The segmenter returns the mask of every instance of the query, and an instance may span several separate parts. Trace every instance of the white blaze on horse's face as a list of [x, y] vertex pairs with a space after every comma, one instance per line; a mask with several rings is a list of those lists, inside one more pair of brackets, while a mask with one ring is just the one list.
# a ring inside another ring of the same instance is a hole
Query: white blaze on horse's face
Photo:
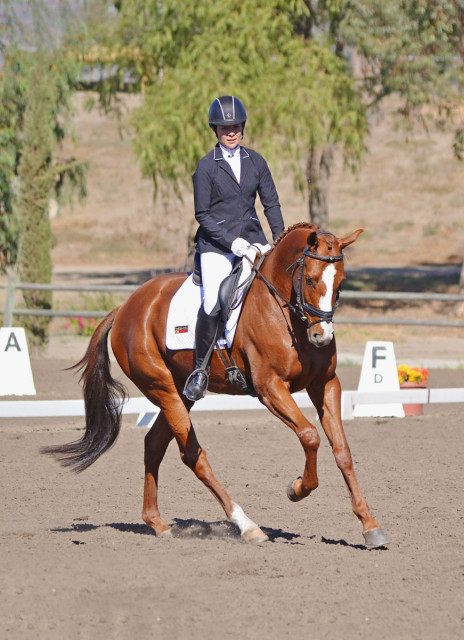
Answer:
[[[326, 287], [326, 293], [320, 297], [319, 304], [319, 310], [330, 312], [332, 309], [332, 299], [333, 299], [336, 268], [334, 264], [328, 264], [325, 268], [322, 275], [322, 280]], [[308, 335], [310, 342], [319, 347], [329, 344], [333, 340], [334, 332], [333, 323], [323, 321], [314, 327], [314, 332], [309, 331]]]

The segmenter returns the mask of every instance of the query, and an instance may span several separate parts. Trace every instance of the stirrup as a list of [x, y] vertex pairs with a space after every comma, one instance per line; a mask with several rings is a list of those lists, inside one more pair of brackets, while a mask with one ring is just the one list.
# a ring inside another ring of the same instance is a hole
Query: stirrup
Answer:
[[[194, 402], [199, 400], [204, 397], [208, 386], [209, 378], [209, 371], [202, 368], [197, 368], [188, 377], [185, 384], [183, 392], [187, 399]], [[196, 376], [199, 379], [195, 380]]]

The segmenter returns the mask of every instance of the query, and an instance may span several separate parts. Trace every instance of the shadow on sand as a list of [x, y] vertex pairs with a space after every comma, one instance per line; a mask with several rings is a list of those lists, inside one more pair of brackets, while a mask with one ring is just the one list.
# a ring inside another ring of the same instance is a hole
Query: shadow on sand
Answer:
[[[361, 550], [371, 550], [366, 545], [362, 544], [352, 544], [347, 542], [343, 539], [336, 540], [332, 539], [328, 539], [323, 536], [321, 538], [321, 542], [328, 545], [335, 545], [347, 547], [354, 549]], [[387, 551], [389, 547], [385, 546], [377, 547], [376, 546], [375, 550], [383, 550]]]
[[[227, 521], [206, 522], [194, 519], [186, 520], [175, 518], [170, 533], [171, 537], [178, 538], [213, 539], [227, 539], [241, 541], [240, 531], [235, 525]], [[133, 523], [110, 523], [98, 525], [80, 522], [73, 524], [69, 527], [62, 527], [50, 529], [55, 533], [85, 533], [99, 529], [111, 528], [121, 532], [152, 536], [156, 535], [152, 529], [145, 524]], [[301, 535], [281, 530], [283, 529], [262, 528], [271, 542], [281, 541], [293, 544], [305, 544], [297, 541]], [[80, 541], [73, 541], [76, 545]]]

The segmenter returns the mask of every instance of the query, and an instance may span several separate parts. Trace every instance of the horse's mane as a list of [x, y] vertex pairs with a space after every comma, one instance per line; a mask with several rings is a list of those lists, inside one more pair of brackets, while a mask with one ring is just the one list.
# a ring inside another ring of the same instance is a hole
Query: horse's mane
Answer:
[[274, 242], [274, 249], [288, 234], [297, 229], [308, 229], [309, 231], [313, 231], [320, 232], [320, 227], [309, 222], [300, 222], [290, 226], [281, 233]]

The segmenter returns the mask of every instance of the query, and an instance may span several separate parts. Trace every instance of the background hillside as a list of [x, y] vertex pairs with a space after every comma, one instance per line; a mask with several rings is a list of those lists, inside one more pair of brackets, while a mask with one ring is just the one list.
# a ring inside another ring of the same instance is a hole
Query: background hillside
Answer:
[[[366, 231], [347, 252], [350, 267], [402, 267], [422, 265], [460, 265], [464, 254], [464, 164], [452, 157], [452, 136], [436, 130], [410, 132], [408, 138], [403, 130], [395, 130], [392, 118], [393, 106], [387, 104], [371, 123], [371, 134], [367, 141], [368, 148], [361, 171], [357, 174], [345, 171], [339, 158], [331, 180], [330, 197], [330, 230], [341, 236], [361, 227]], [[55, 242], [53, 258], [56, 273], [71, 270], [148, 269], [159, 267], [181, 268], [186, 258], [188, 234], [194, 224], [192, 194], [186, 189], [183, 203], [174, 200], [165, 208], [161, 202], [154, 202], [151, 181], [142, 179], [132, 153], [129, 132], [121, 133], [137, 98], [125, 96], [126, 118], [119, 124], [94, 110], [89, 113], [83, 107], [85, 94], [78, 94], [75, 99], [75, 156], [89, 162], [88, 197], [84, 203], [54, 211], [52, 223]], [[291, 179], [283, 167], [272, 167], [279, 193], [286, 225], [308, 219], [306, 198], [294, 191]], [[254, 124], [250, 121], [245, 142], [259, 151], [259, 143], [249, 138]]]

